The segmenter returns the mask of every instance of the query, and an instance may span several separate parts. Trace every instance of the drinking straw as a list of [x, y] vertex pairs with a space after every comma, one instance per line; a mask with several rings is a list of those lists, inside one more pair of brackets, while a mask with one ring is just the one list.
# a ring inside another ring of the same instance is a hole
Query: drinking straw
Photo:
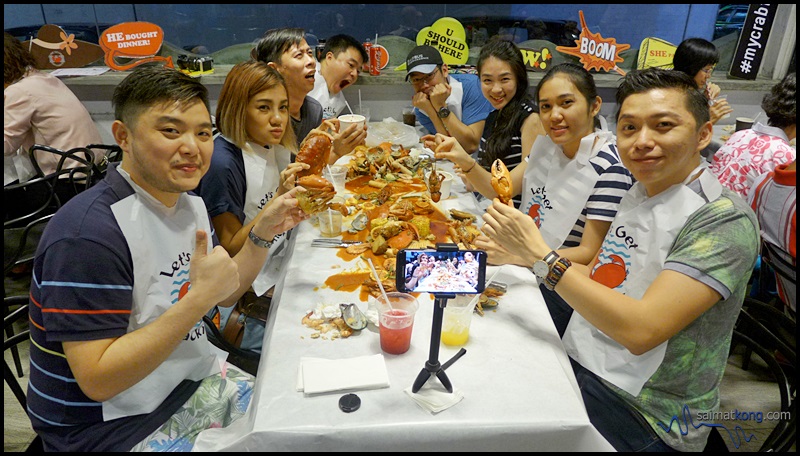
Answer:
[[[354, 114], [354, 113], [351, 108], [345, 97], [345, 99], [344, 99], [346, 106], [350, 112], [350, 114]], [[359, 96], [360, 94], [360, 88], [359, 90]], [[360, 100], [360, 97], [359, 98]]]
[[360, 88], [358, 92], [359, 96], [359, 111], [363, 113], [362, 101], [361, 92]]
[[368, 262], [371, 269], [375, 277], [385, 302], [390, 308], [392, 307], [387, 295], [381, 282], [379, 275], [378, 275], [371, 258], [367, 258]]

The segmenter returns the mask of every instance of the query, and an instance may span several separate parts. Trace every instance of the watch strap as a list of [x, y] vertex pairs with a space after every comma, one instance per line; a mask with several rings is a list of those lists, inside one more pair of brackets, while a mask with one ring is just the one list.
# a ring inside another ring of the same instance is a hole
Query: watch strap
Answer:
[[554, 251], [552, 249], [548, 254], [543, 257], [543, 261], [545, 261], [552, 270], [553, 265], [557, 260], [557, 259], [561, 257]]
[[546, 278], [544, 284], [545, 288], [551, 291], [553, 291], [556, 286], [561, 279], [564, 273], [572, 264], [570, 260], [564, 257], [559, 257], [558, 259], [552, 266], [549, 273]]
[[252, 227], [248, 234], [248, 238], [257, 246], [263, 248], [270, 248], [273, 244], [275, 242], [274, 238], [270, 241], [262, 238], [255, 234]]

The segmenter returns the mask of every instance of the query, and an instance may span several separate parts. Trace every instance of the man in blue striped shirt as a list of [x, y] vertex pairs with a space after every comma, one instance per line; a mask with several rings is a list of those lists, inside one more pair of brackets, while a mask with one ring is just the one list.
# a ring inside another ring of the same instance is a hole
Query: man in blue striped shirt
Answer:
[[249, 287], [267, 257], [271, 239], [305, 219], [295, 201], [295, 190], [275, 199], [250, 234], [251, 241], [232, 259], [222, 247], [209, 248], [209, 238], [216, 243], [205, 206], [200, 198], [189, 193], [208, 169], [213, 148], [212, 128], [206, 87], [175, 69], [141, 66], [122, 81], [114, 91], [115, 118], [111, 131], [124, 153], [121, 165], [110, 167], [106, 179], [74, 198], [55, 215], [42, 236], [34, 263], [30, 300], [31, 352], [28, 411], [32, 424], [48, 451], [190, 450], [199, 431], [212, 427], [225, 427], [246, 412], [254, 379], [224, 364], [227, 354], [214, 348], [207, 339], [202, 318], [214, 305], [231, 306]]

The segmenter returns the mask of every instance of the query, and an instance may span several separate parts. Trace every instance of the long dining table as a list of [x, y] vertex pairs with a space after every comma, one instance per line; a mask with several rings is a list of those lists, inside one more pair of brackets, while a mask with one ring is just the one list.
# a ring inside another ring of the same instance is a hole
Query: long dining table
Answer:
[[[466, 353], [445, 371], [454, 389], [463, 394], [463, 400], [435, 414], [419, 406], [407, 393], [429, 358], [434, 306], [433, 295], [421, 294], [409, 351], [400, 355], [383, 354], [389, 381], [389, 387], [309, 395], [297, 390], [298, 370], [303, 358], [334, 360], [381, 354], [378, 330], [373, 324], [347, 338], [311, 338], [312, 330], [300, 323], [304, 315], [322, 303], [355, 302], [364, 311], [368, 307], [360, 291], [337, 291], [323, 284], [334, 273], [362, 266], [356, 260], [346, 261], [332, 248], [311, 248], [311, 241], [319, 236], [319, 229], [306, 220], [294, 229], [290, 240], [292, 250], [281, 286], [276, 291], [266, 327], [262, 357], [250, 406], [245, 416], [228, 427], [206, 430], [197, 439], [194, 451], [613, 451], [613, 447], [591, 425], [567, 357], [532, 273], [525, 268], [509, 265], [488, 267], [487, 276], [507, 284], [507, 293], [500, 298], [498, 306], [472, 318]], [[445, 211], [455, 208], [481, 215], [486, 202], [480, 203], [457, 178], [449, 197], [438, 204]], [[348, 414], [339, 409], [339, 399], [346, 393], [356, 393], [361, 401], [360, 409]], [[440, 344], [439, 359], [443, 364], [462, 348]], [[423, 387], [447, 392], [437, 378], [432, 376]], [[439, 162], [443, 169], [452, 171], [450, 164]]]

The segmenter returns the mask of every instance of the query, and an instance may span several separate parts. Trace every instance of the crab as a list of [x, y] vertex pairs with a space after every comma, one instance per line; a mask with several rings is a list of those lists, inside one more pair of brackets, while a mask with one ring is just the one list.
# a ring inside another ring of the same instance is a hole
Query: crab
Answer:
[[389, 208], [389, 215], [393, 216], [401, 220], [407, 221], [412, 219], [414, 215], [412, 203], [409, 200], [399, 200]]
[[317, 175], [314, 174], [301, 177], [297, 180], [297, 184], [306, 190], [297, 193], [299, 207], [306, 213], [310, 215], [325, 210], [336, 193], [332, 184], [327, 180]]
[[333, 143], [333, 137], [328, 131], [335, 130], [334, 124], [330, 120], [326, 120], [317, 128], [311, 130], [301, 144], [296, 159], [297, 162], [304, 163], [311, 165], [309, 169], [299, 171], [296, 176], [300, 177], [311, 175], [320, 175], [324, 167], [329, 161]]
[[506, 205], [511, 201], [513, 189], [510, 173], [504, 163], [499, 158], [492, 163], [491, 172], [492, 176], [491, 181], [492, 188], [496, 191], [501, 202]]
[[437, 168], [434, 164], [430, 173], [428, 177], [427, 185], [431, 196], [431, 198], [434, 202], [438, 202], [441, 197], [441, 186], [445, 176], [438, 172]]

